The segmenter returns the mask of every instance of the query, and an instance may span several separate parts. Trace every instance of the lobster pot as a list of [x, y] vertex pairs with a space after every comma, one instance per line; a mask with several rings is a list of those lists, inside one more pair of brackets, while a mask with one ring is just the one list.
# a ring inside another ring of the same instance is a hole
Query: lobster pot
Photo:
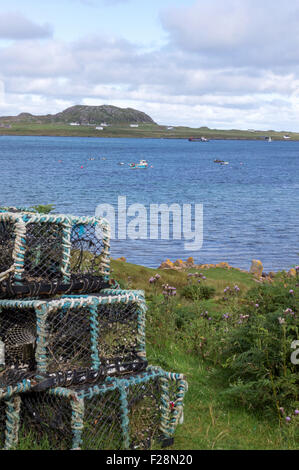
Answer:
[[99, 292], [102, 288], [109, 287], [110, 259], [110, 228], [108, 222], [104, 219], [93, 217], [80, 217], [52, 214], [45, 215], [32, 212], [0, 211], [0, 297], [7, 298], [51, 296], [58, 294]]
[[116, 375], [140, 369], [139, 364], [146, 363], [145, 344], [145, 314], [146, 310], [145, 301], [134, 294], [128, 293], [124, 295], [92, 296], [76, 296], [47, 301], [37, 300], [0, 300], [0, 340], [4, 345], [5, 368], [9, 369], [14, 368], [31, 371], [36, 370], [38, 374], [64, 372], [85, 368], [97, 369], [101, 367], [102, 375]]
[[[58, 387], [46, 392], [23, 394], [22, 400], [19, 446], [24, 449], [24, 443], [28, 442], [28, 433], [30, 433], [31, 448], [33, 442], [38, 443], [39, 448], [56, 450], [77, 449], [89, 450], [93, 449], [110, 450], [133, 449], [148, 449], [172, 444], [174, 433], [182, 412], [183, 400], [186, 383], [181, 375], [167, 373], [159, 369], [149, 369], [144, 372], [127, 376], [123, 378], [109, 378], [104, 383], [91, 385], [87, 384], [68, 388]], [[171, 390], [166, 384], [175, 381], [175, 387]]]
[[39, 373], [54, 372], [73, 369], [80, 367], [96, 368], [99, 364], [97, 349], [97, 312], [92, 298], [87, 297], [82, 299], [69, 299], [53, 300], [48, 302], [36, 300], [13, 301], [9, 300], [0, 300], [0, 340], [4, 343], [5, 351], [5, 369], [24, 368], [28, 370], [35, 370]]

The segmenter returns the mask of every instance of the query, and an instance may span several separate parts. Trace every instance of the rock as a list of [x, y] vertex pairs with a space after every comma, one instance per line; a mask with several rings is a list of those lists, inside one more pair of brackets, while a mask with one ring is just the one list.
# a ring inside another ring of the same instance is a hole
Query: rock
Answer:
[[180, 259], [179, 259], [175, 261], [174, 264], [175, 267], [184, 268], [186, 267], [185, 263]]
[[230, 265], [226, 262], [221, 262], [217, 264], [216, 267], [219, 268], [225, 268], [230, 269]]
[[192, 267], [196, 265], [194, 263], [194, 259], [193, 257], [189, 257], [186, 262], [186, 265], [187, 263], [188, 267]]
[[166, 261], [162, 262], [159, 268], [157, 269], [174, 269], [174, 263], [172, 262], [168, 259]]
[[291, 268], [288, 273], [288, 277], [296, 278], [296, 270], [295, 268]]
[[261, 261], [259, 260], [252, 260], [251, 268], [250, 269], [250, 273], [253, 274], [258, 277], [262, 277], [263, 269], [263, 265]]

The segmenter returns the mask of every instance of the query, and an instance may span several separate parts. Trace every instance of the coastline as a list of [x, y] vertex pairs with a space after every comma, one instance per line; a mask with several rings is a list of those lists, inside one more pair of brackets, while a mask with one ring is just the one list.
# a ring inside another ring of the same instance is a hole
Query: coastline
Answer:
[[[295, 133], [272, 131], [258, 131], [234, 130], [222, 130], [203, 128], [174, 127], [169, 131], [166, 126], [147, 124], [140, 124], [138, 128], [133, 128], [123, 125], [113, 125], [101, 130], [97, 130], [91, 126], [83, 126], [72, 128], [66, 124], [42, 124], [12, 123], [10, 128], [0, 126], [0, 136], [29, 136], [52, 137], [81, 137], [104, 138], [131, 138], [154, 139], [164, 139], [175, 140], [173, 139], [187, 140], [191, 138], [205, 137], [208, 140], [265, 141], [271, 136], [272, 141], [289, 142], [299, 141], [299, 133]], [[203, 145], [208, 144], [208, 142], [190, 142], [190, 145]], [[285, 138], [286, 134], [289, 138]]]

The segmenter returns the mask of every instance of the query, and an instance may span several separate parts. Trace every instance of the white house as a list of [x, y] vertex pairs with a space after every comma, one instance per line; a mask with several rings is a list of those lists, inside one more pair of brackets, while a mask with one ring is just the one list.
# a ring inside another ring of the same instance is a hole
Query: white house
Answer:
[[133, 128], [137, 128], [140, 126], [137, 124], [130, 124], [130, 127]]
[[94, 129], [99, 130], [103, 130], [103, 127], [102, 126], [98, 126]]

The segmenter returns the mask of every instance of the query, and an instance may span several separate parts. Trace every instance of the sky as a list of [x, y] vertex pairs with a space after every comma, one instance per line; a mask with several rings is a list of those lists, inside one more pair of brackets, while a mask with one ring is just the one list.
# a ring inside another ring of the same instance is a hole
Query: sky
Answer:
[[0, 0], [0, 116], [29, 112], [36, 115], [59, 112], [74, 104], [93, 105], [106, 104], [137, 109], [150, 115], [158, 124], [197, 127], [205, 126], [221, 129], [247, 129], [299, 131], [299, 0], [190, 0], [47, 0], [42, 2], [38, 0]]

